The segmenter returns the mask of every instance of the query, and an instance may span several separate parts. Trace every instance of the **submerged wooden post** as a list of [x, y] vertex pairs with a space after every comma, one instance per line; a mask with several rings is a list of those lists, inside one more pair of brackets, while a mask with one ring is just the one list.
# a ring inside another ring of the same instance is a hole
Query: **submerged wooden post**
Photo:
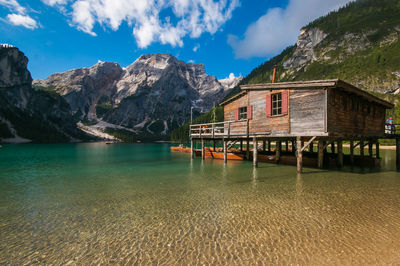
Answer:
[[324, 142], [320, 140], [318, 142], [318, 168], [323, 168], [324, 158]]
[[267, 141], [263, 140], [263, 145], [262, 143], [263, 147], [262, 148], [265, 153], [266, 149], [266, 142]]
[[350, 161], [353, 166], [354, 163], [354, 142], [352, 139], [350, 142]]
[[302, 163], [303, 165], [302, 156], [302, 143], [301, 138], [302, 137], [298, 136], [296, 141], [297, 143], [296, 155], [297, 159], [297, 173], [301, 173], [302, 171]]
[[246, 144], [246, 159], [249, 160], [250, 160], [250, 142], [248, 138], [247, 137]]
[[223, 140], [223, 146], [224, 160], [225, 165], [227, 162], [227, 142], [224, 138]]
[[243, 140], [240, 140], [240, 151], [243, 152]]
[[396, 138], [396, 167], [399, 172], [400, 169], [400, 139], [398, 138]]
[[285, 142], [285, 148], [287, 153], [289, 150], [289, 144], [288, 146], [289, 143], [287, 139]]
[[280, 162], [281, 150], [281, 143], [280, 141], [276, 141], [275, 149], [276, 157], [276, 163], [279, 163]]
[[192, 138], [191, 140], [191, 158], [195, 157], [194, 156], [194, 142]]
[[271, 152], [271, 142], [272, 141], [268, 140], [268, 152]]
[[343, 167], [343, 149], [342, 140], [338, 140], [337, 143], [338, 159], [337, 164], [339, 168]]
[[369, 140], [368, 143], [368, 147], [369, 157], [372, 158], [373, 156], [373, 144], [372, 140]]
[[201, 151], [202, 159], [206, 158], [205, 157], [205, 152], [204, 139], [201, 139]]
[[258, 145], [256, 137], [253, 137], [253, 165], [254, 167], [258, 167]]
[[379, 140], [377, 140], [375, 146], [376, 144], [376, 158], [379, 159], [380, 157], [379, 144]]
[[363, 157], [364, 157], [364, 141], [362, 138], [360, 141], [360, 156]]

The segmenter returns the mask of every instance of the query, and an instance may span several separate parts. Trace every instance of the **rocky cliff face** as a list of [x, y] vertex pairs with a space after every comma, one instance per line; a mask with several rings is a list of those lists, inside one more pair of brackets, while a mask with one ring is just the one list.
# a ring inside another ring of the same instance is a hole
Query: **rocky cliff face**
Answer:
[[10, 47], [0, 46], [0, 141], [7, 142], [25, 142], [29, 141], [48, 142], [52, 142], [78, 140], [87, 137], [84, 133], [77, 129], [69, 106], [64, 99], [56, 95], [51, 95], [42, 91], [34, 91], [31, 86], [32, 79], [30, 73], [27, 69], [28, 60], [23, 53], [14, 47]]
[[90, 68], [78, 69], [51, 75], [47, 80], [35, 80], [33, 84], [38, 87], [52, 89], [63, 97], [69, 104], [74, 112], [83, 120], [94, 120], [106, 122], [147, 134], [158, 135], [167, 135], [171, 130], [189, 120], [191, 107], [208, 111], [222, 99], [228, 91], [230, 87], [222, 85], [215, 77], [206, 74], [204, 65], [198, 64], [187, 64], [168, 54], [153, 54], [142, 56], [126, 68], [121, 68], [118, 64], [100, 62]]

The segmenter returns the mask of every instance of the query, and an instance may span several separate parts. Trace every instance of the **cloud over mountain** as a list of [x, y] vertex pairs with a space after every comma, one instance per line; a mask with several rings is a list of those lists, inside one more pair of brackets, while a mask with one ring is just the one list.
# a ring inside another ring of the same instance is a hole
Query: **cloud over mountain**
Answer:
[[192, 38], [197, 38], [204, 33], [214, 34], [226, 21], [230, 19], [235, 8], [239, 6], [239, 0], [223, 0], [219, 1], [209, 0], [168, 0], [164, 1], [152, 0], [79, 0], [75, 1], [59, 0], [42, 0], [42, 2], [50, 6], [61, 6], [70, 20], [70, 23], [78, 29], [91, 35], [96, 37], [97, 33], [93, 30], [96, 24], [117, 31], [123, 22], [133, 27], [132, 32], [139, 48], [145, 48], [154, 42], [159, 42], [163, 44], [169, 44], [174, 47], [177, 46], [183, 46], [183, 39], [186, 35]]
[[228, 42], [234, 50], [236, 58], [245, 58], [270, 56], [278, 53], [286, 47], [295, 43], [299, 32], [300, 28], [318, 17], [336, 9], [351, 1], [352, 0], [290, 0], [286, 8], [272, 8], [267, 10], [266, 14], [262, 16], [255, 22], [248, 27], [243, 38], [233, 35], [228, 35]]

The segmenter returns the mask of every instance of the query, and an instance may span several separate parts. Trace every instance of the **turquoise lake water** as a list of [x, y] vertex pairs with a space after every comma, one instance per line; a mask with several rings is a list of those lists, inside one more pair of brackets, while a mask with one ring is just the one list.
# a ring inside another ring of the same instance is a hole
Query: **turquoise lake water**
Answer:
[[305, 168], [303, 175], [296, 175], [296, 167], [262, 163], [254, 170], [251, 162], [230, 162], [226, 165], [218, 160], [191, 159], [189, 154], [171, 153], [169, 144], [120, 144], [88, 143], [84, 144], [48, 144], [5, 145], [0, 150], [0, 264], [20, 265], [25, 264], [145, 264], [177, 265], [198, 264], [230, 264], [253, 265], [257, 263], [276, 264], [400, 264], [400, 173], [394, 171], [394, 151], [381, 151], [382, 167], [377, 169], [346, 168], [340, 171]]

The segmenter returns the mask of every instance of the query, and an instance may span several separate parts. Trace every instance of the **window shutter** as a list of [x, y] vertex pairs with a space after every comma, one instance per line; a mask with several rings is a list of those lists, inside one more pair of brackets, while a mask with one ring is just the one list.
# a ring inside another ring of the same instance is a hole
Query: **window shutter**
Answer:
[[239, 120], [239, 108], [238, 108], [236, 109], [235, 110], [235, 120]]
[[288, 95], [287, 90], [286, 90], [282, 92], [282, 114], [284, 115], [288, 114]]
[[252, 106], [250, 105], [248, 106], [247, 107], [247, 119], [252, 119]]
[[270, 94], [266, 96], [266, 117], [271, 117], [271, 94]]

